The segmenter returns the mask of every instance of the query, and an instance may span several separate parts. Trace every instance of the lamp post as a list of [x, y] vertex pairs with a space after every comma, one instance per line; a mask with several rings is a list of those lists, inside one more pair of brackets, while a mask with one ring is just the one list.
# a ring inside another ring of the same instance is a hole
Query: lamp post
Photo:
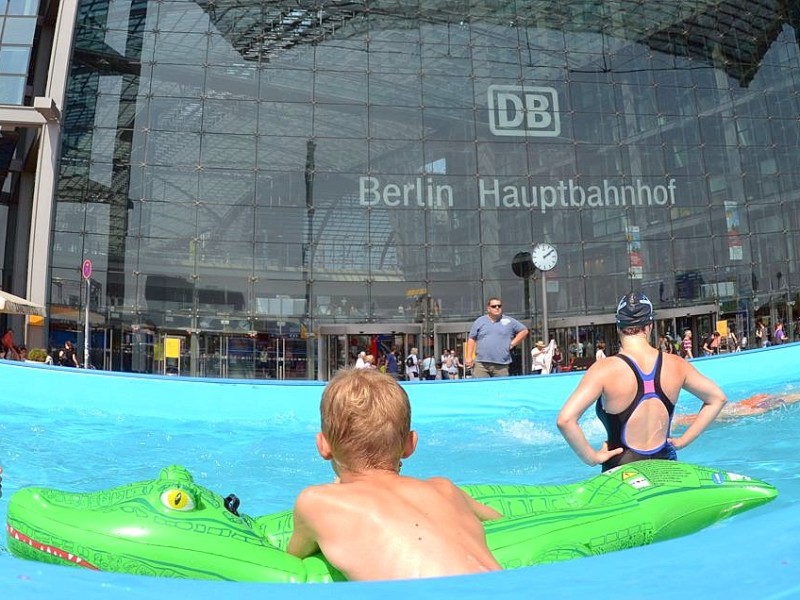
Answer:
[[547, 300], [546, 277], [546, 272], [552, 270], [556, 266], [558, 259], [558, 254], [556, 249], [552, 245], [545, 243], [538, 243], [532, 248], [531, 257], [534, 266], [540, 270], [542, 274], [542, 308], [543, 332], [545, 343], [549, 343], [549, 332], [547, 316]]
[[315, 156], [316, 144], [313, 139], [309, 139], [306, 144], [305, 185], [306, 217], [306, 239], [303, 245], [303, 264], [305, 284], [306, 313], [308, 317], [308, 325], [306, 329], [306, 371], [307, 379], [315, 379], [315, 370], [319, 369], [315, 355], [316, 345], [315, 341], [316, 329], [314, 324], [313, 289], [313, 265], [315, 256], [314, 225], [315, 209], [314, 196]]
[[534, 266], [529, 252], [519, 252], [514, 257], [512, 263], [512, 270], [515, 275], [523, 279], [524, 289], [523, 287], [524, 295], [525, 319], [531, 320], [530, 295], [530, 279], [534, 272]]
[[[530, 325], [530, 329], [533, 330], [531, 314], [531, 308], [530, 279], [535, 271], [530, 252], [519, 252], [514, 257], [512, 261], [512, 270], [516, 276], [522, 278], [523, 282], [525, 319]], [[523, 356], [528, 350], [526, 338], [522, 343]], [[523, 360], [522, 374], [526, 372], [525, 361]]]

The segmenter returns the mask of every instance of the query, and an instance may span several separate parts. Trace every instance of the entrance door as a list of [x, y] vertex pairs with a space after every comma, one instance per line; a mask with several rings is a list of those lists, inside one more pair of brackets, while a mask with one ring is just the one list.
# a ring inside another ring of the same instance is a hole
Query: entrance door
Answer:
[[257, 361], [256, 342], [251, 336], [243, 335], [234, 335], [212, 332], [203, 332], [198, 334], [197, 365], [197, 377], [250, 379], [255, 378]]
[[398, 372], [402, 376], [404, 371], [403, 361], [413, 347], [422, 350], [422, 329], [420, 324], [392, 324], [369, 324], [320, 326], [320, 375], [327, 381], [340, 369], [354, 365], [360, 352], [374, 355], [377, 367], [381, 367], [387, 354], [394, 348], [398, 359]]
[[306, 340], [277, 336], [265, 336], [258, 339], [258, 348], [256, 362], [256, 373], [259, 378], [283, 380], [296, 380], [307, 379], [308, 375], [308, 345]]
[[243, 379], [251, 379], [255, 378], [256, 368], [256, 362], [255, 339], [247, 335], [224, 335], [225, 360], [226, 378]]
[[[434, 350], [434, 356], [438, 362], [445, 351], [454, 349], [460, 365], [464, 364], [466, 345], [472, 322], [465, 322], [463, 323], [444, 323], [435, 325], [435, 334], [436, 346]], [[459, 368], [458, 378], [463, 378], [465, 375], [465, 369]]]

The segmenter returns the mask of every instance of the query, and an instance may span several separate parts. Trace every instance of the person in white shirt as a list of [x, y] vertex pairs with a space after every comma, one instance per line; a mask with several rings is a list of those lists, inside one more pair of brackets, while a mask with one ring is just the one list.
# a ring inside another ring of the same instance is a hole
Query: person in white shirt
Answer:
[[405, 370], [407, 379], [410, 381], [415, 381], [419, 380], [419, 362], [417, 354], [419, 350], [414, 346], [405, 360], [406, 368]]
[[362, 350], [359, 354], [355, 364], [354, 368], [358, 369], [362, 369], [366, 367], [366, 362], [365, 360], [366, 356], [366, 352]]
[[461, 370], [464, 366], [459, 359], [454, 349], [450, 349], [448, 353], [449, 354], [448, 359], [447, 369], [449, 378], [454, 380], [459, 379]]
[[450, 353], [448, 349], [444, 349], [443, 353], [440, 360], [441, 372], [441, 379], [446, 380], [450, 378], [450, 369], [452, 361]]
[[545, 374], [550, 374], [553, 363], [553, 357], [556, 347], [556, 342], [552, 338], [546, 346], [543, 341], [539, 340], [531, 351], [532, 365], [532, 372], [534, 375]]
[[435, 380], [437, 375], [437, 371], [436, 362], [433, 356], [429, 354], [429, 355], [424, 358], [422, 362], [422, 373], [421, 378], [427, 380]]
[[607, 357], [605, 351], [606, 344], [602, 340], [597, 343], [595, 355], [595, 360], [600, 360]]
[[545, 363], [546, 353], [544, 341], [538, 340], [531, 351], [532, 365], [532, 373], [535, 375], [542, 375], [545, 369]]

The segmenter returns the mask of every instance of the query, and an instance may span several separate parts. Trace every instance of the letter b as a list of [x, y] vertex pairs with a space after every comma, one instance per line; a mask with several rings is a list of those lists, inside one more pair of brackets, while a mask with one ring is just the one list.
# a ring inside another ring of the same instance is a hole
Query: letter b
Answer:
[[528, 129], [537, 130], [546, 129], [550, 127], [553, 120], [552, 115], [548, 112], [550, 109], [550, 102], [547, 96], [540, 94], [527, 93], [525, 95], [527, 114], [527, 125]]

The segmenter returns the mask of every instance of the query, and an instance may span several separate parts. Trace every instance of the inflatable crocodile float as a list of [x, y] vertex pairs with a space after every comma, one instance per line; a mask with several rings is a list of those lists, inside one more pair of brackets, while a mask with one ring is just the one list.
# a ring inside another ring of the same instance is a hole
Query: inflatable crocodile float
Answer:
[[[23, 488], [10, 498], [7, 514], [7, 539], [10, 552], [21, 558], [100, 570], [157, 576], [245, 581], [290, 582], [342, 581], [343, 577], [321, 555], [301, 560], [284, 552], [293, 527], [291, 510], [256, 518], [238, 513], [238, 499], [232, 495], [225, 498], [197, 484], [185, 467], [172, 466], [162, 469], [158, 478], [90, 493], [74, 493], [44, 488]], [[504, 513], [504, 519], [485, 523], [488, 546], [505, 569], [582, 557], [638, 546], [693, 533], [724, 518], [766, 503], [777, 497], [777, 490], [767, 483], [725, 471], [676, 462], [651, 460], [625, 465], [578, 483], [554, 486], [498, 485], [463, 486], [470, 495]]]

